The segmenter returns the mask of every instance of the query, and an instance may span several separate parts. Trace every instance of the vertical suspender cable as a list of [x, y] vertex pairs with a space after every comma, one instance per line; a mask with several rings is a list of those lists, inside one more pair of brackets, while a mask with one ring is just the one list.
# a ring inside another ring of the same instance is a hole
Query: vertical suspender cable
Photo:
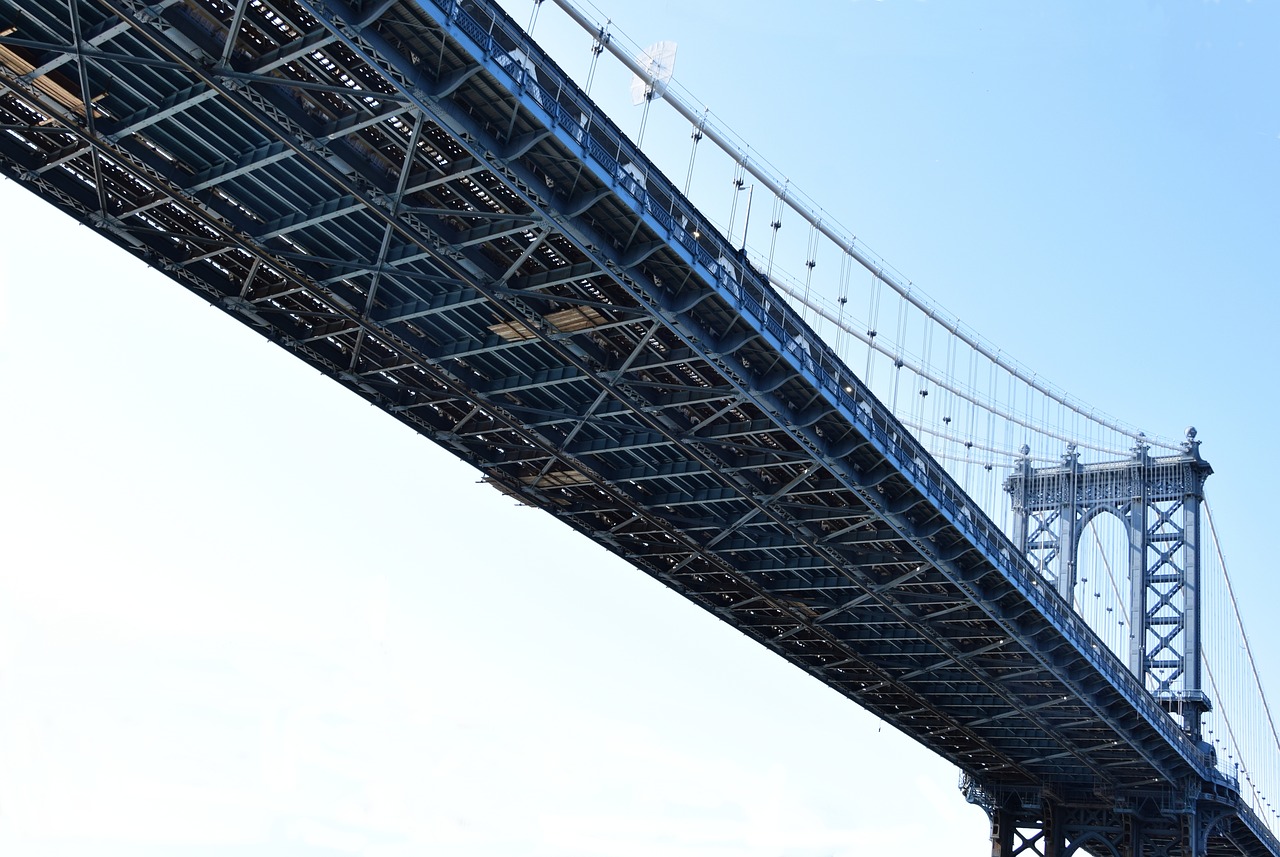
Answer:
[[644, 102], [640, 126], [637, 134], [636, 145], [640, 146], [642, 143], [653, 98], [654, 98], [654, 91], [651, 86], [647, 86], [644, 95]]
[[608, 32], [608, 21], [606, 24], [598, 28], [594, 34], [591, 50], [592, 57], [587, 78], [584, 89], [585, 94], [590, 95], [591, 90], [599, 59], [601, 54], [610, 40]]
[[1277, 730], [1274, 718], [1263, 690], [1248, 635], [1245, 631], [1236, 598], [1227, 573], [1226, 562], [1222, 555], [1221, 550], [1209, 505], [1206, 500], [1202, 505], [1221, 568], [1226, 590], [1236, 624], [1242, 640], [1242, 644], [1249, 670], [1254, 680], [1265, 715], [1265, 724], [1272, 737], [1276, 751], [1275, 755], [1280, 757], [1280, 734]]
[[[701, 122], [694, 124], [691, 133], [691, 149], [684, 187], [682, 192], [686, 197], [689, 195], [699, 141], [700, 142], [703, 138]], [[705, 121], [705, 113], [702, 120]]]
[[813, 271], [817, 263], [816, 259], [817, 247], [819, 239], [819, 233], [815, 225], [810, 231], [807, 255], [805, 263], [806, 269], [804, 300], [807, 306], [810, 299]]
[[[783, 207], [783, 202], [780, 196], [775, 196], [773, 206], [772, 217], [770, 223], [771, 233], [771, 237], [766, 274], [766, 278], [771, 278], [773, 269], [778, 232], [781, 227], [781, 211]], [[838, 331], [836, 336], [839, 337]]]

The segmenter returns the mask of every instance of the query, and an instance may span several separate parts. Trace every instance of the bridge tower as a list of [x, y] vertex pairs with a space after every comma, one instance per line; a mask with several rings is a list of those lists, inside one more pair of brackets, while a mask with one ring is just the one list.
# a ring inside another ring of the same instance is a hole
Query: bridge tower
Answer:
[[[1083, 464], [1075, 444], [1069, 445], [1060, 465], [1033, 467], [1028, 446], [1005, 483], [1014, 511], [1013, 541], [1035, 569], [1070, 604], [1075, 604], [1081, 538], [1092, 520], [1107, 513], [1118, 518], [1126, 533], [1129, 601], [1127, 651], [1119, 653], [1152, 696], [1177, 720], [1192, 739], [1201, 744], [1201, 721], [1210, 704], [1201, 684], [1200, 597], [1201, 506], [1204, 482], [1213, 470], [1201, 457], [1194, 427], [1188, 430], [1180, 454], [1154, 457], [1140, 435], [1128, 459]], [[1190, 783], [1171, 783], [1143, 795], [1083, 795], [1049, 789], [1030, 791], [967, 779], [962, 786], [969, 801], [984, 807], [992, 820], [992, 857], [1032, 854], [1054, 857], [1082, 852], [1134, 856], [1152, 854], [1197, 857], [1204, 853], [1207, 832], [1222, 814], [1222, 807], [1205, 800]]]
[[1195, 428], [1189, 428], [1180, 454], [1153, 457], [1141, 434], [1128, 459], [1083, 464], [1074, 444], [1069, 445], [1060, 466], [1032, 467], [1027, 446], [1005, 485], [1014, 510], [1013, 539], [1037, 571], [1070, 605], [1076, 592], [1081, 537], [1089, 523], [1104, 513], [1116, 516], [1126, 531], [1129, 598], [1127, 666], [1195, 741], [1201, 740], [1201, 720], [1210, 705], [1201, 683], [1200, 586], [1201, 508], [1204, 483], [1213, 470], [1201, 457]]

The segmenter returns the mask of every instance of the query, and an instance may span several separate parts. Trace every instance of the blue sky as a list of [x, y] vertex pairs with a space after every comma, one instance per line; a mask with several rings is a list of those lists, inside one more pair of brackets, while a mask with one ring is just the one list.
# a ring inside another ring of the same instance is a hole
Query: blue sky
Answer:
[[[905, 855], [989, 853], [985, 818], [956, 792], [956, 771], [593, 545], [478, 483], [478, 474], [13, 186], [0, 181], [0, 377], [6, 400], [0, 558], [0, 851], [30, 855], [652, 855], [827, 856], [886, 850]], [[1072, 394], [1154, 434], [1177, 436], [1193, 422], [1217, 471], [1208, 486], [1257, 651], [1270, 655], [1280, 643], [1268, 609], [1280, 592], [1270, 569], [1270, 497], [1255, 464], [1274, 443], [1280, 156], [1280, 6], [1266, 2], [1080, 3], [811, 2], [784, 16], [775, 2], [628, 3], [596, 2], [634, 42], [678, 41], [677, 80], [788, 178], [956, 316]], [[589, 40], [545, 3], [534, 33], [580, 81], [588, 72]], [[678, 181], [689, 159], [688, 127], [655, 104], [645, 129], [645, 145]], [[603, 59], [593, 89], [630, 133], [641, 125], [623, 74]], [[700, 151], [693, 198], [713, 213], [729, 207], [732, 174]], [[754, 197], [753, 225], [768, 223], [768, 200]], [[513, 16], [525, 23], [533, 4], [512, 1]]]

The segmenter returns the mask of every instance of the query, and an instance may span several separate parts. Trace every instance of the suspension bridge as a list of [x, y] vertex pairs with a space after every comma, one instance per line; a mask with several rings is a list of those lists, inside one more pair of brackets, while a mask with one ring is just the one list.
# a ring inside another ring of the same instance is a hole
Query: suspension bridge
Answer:
[[[568, 2], [556, 2], [591, 40], [596, 61], [618, 60], [637, 75], [645, 114], [665, 103], [689, 123], [688, 173], [679, 187], [588, 96], [515, 22], [490, 2], [166, 1], [4, 2], [0, 19], [0, 162], [6, 175], [482, 471], [493, 488], [556, 516], [960, 767], [965, 797], [989, 813], [995, 854], [1276, 854], [1277, 741], [1203, 491], [1211, 469], [1195, 436], [1151, 438], [1059, 391], [928, 302], [906, 280], [671, 87], [655, 53], [635, 50]], [[715, 217], [689, 199], [693, 174], [715, 156], [732, 163], [734, 192], [727, 216]], [[750, 232], [751, 195], [759, 192], [772, 216]], [[839, 271], [824, 293], [818, 261]]]

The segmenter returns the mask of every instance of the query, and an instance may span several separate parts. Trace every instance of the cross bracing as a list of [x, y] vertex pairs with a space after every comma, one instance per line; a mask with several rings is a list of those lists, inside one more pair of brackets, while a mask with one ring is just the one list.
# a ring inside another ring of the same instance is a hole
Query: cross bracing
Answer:
[[[586, 99], [501, 13], [479, 6], [308, 2], [20, 3], [5, 1], [0, 40], [0, 159], [6, 174], [402, 421], [480, 467], [495, 487], [558, 517], [947, 758], [976, 780], [1013, 790], [1038, 788], [1114, 809], [1126, 795], [1166, 807], [1204, 800], [1232, 809], [1206, 837], [1214, 853], [1276, 853], [1270, 833], [1235, 799], [1234, 783], [1217, 773], [1204, 748], [1189, 739], [903, 427]], [[515, 54], [537, 58], [537, 79]]]

